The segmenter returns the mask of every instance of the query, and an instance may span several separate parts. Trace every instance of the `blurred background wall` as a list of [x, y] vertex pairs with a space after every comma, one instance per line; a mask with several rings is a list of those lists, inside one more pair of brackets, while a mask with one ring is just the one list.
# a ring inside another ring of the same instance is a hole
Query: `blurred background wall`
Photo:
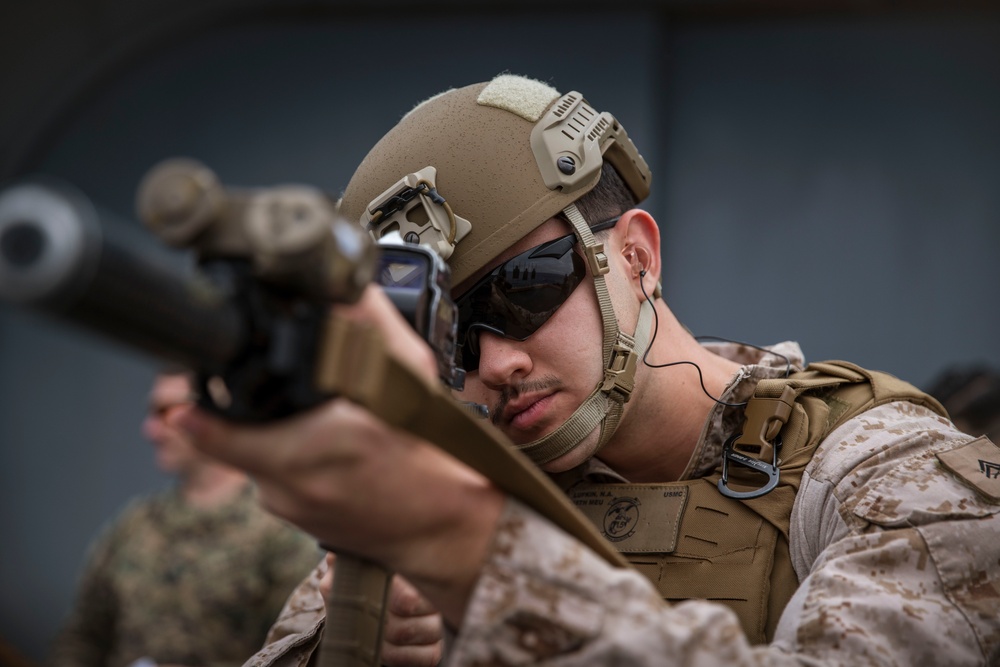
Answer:
[[[692, 331], [761, 343], [798, 339], [811, 359], [845, 358], [925, 385], [949, 364], [979, 361], [1000, 365], [1000, 263], [1000, 15], [991, 2], [774, 2], [743, 0], [593, 3], [513, 2], [502, 3], [256, 0], [38, 0], [0, 3], [0, 181], [39, 171], [68, 179], [111, 213], [133, 220], [134, 189], [147, 169], [163, 158], [184, 155], [203, 160], [228, 184], [251, 186], [303, 181], [338, 193], [370, 146], [414, 103], [442, 90], [490, 78], [505, 69], [547, 81], [562, 91], [578, 89], [599, 109], [612, 111], [622, 122], [654, 170], [653, 196], [647, 205], [662, 226], [665, 297]], [[138, 431], [156, 361], [0, 304], [0, 638], [23, 656], [40, 661], [69, 604], [86, 544], [130, 496], [164, 486]]]

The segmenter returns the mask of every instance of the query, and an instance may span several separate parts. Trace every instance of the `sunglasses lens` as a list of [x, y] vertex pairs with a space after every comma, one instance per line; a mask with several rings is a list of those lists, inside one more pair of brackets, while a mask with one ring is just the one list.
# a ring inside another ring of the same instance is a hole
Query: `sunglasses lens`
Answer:
[[508, 260], [489, 273], [458, 300], [459, 318], [458, 341], [461, 347], [461, 364], [468, 371], [478, 368], [479, 358], [475, 335], [477, 329], [483, 329], [516, 340], [524, 340], [540, 328], [568, 298], [586, 274], [585, 262], [573, 249], [576, 240], [574, 235], [570, 234], [530, 249]]

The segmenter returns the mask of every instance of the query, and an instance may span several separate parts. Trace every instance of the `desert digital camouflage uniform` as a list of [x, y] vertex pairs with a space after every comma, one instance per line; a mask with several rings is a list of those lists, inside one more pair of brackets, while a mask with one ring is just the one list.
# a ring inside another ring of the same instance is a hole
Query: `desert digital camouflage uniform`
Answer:
[[[458, 635], [451, 643], [447, 665], [759, 665], [1000, 665], [1000, 485], [999, 448], [962, 433], [932, 410], [906, 402], [891, 402], [850, 419], [826, 437], [808, 465], [792, 509], [790, 552], [800, 586], [782, 614], [774, 640], [768, 645], [750, 645], [730, 608], [696, 599], [666, 606], [653, 586], [637, 572], [614, 568], [517, 501], [509, 500]], [[295, 615], [288, 615], [282, 638], [246, 664], [304, 667], [317, 642], [324, 609], [316, 587], [308, 582], [296, 592]], [[684, 478], [705, 477], [720, 463], [723, 442], [739, 426], [740, 412], [719, 407], [712, 411]], [[716, 345], [716, 352], [745, 364], [721, 400], [735, 402], [749, 398], [758, 379], [782, 376], [785, 364], [744, 347]], [[979, 477], [954, 474], [937, 457], [979, 445], [987, 458]], [[586, 480], [624, 481], [595, 459], [578, 471]], [[795, 368], [804, 365], [797, 345], [785, 343], [772, 348], [792, 358]]]
[[289, 597], [277, 620], [268, 633], [266, 645], [245, 663], [246, 667], [255, 666], [288, 665], [298, 667], [305, 667], [318, 647], [325, 620], [325, 605], [319, 585], [328, 568], [324, 559], [315, 568], [295, 589]]
[[321, 557], [315, 541], [261, 509], [251, 485], [236, 499], [222, 507], [206, 510], [190, 507], [175, 489], [131, 502], [94, 542], [82, 576], [74, 609], [54, 644], [51, 663], [55, 667], [123, 667], [140, 658], [192, 667], [241, 664], [263, 644], [268, 629], [291, 591]]

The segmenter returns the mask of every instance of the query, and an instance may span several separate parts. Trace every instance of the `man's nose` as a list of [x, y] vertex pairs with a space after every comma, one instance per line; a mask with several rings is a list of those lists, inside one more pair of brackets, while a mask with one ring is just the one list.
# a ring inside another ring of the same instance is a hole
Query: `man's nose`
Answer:
[[527, 352], [525, 342], [513, 340], [490, 332], [483, 331], [478, 334], [478, 343], [480, 355], [478, 372], [480, 381], [486, 386], [496, 389], [522, 379], [530, 374], [532, 366], [531, 357]]
[[155, 415], [147, 415], [142, 422], [142, 433], [145, 439], [154, 442], [160, 437], [164, 429], [164, 424], [162, 419]]

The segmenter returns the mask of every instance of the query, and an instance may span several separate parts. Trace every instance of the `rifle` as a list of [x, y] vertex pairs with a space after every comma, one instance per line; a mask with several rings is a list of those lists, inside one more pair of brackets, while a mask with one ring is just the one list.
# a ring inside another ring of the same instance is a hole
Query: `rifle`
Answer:
[[[280, 419], [340, 395], [354, 401], [384, 421], [434, 443], [552, 521], [618, 567], [628, 565], [554, 485], [498, 431], [450, 396], [450, 388], [461, 388], [465, 374], [455, 363], [456, 310], [450, 298], [448, 266], [432, 251], [418, 246], [377, 246], [359, 226], [338, 218], [335, 202], [319, 190], [301, 185], [245, 190], [223, 186], [213, 172], [196, 161], [174, 159], [157, 165], [142, 179], [137, 198], [140, 219], [164, 243], [193, 252], [195, 264], [181, 268], [141, 228], [115, 219], [70, 185], [39, 177], [0, 189], [0, 298], [88, 329], [159, 358], [196, 370], [201, 405], [232, 420], [255, 422]], [[337, 558], [321, 654], [322, 665], [377, 665], [390, 575], [378, 564], [341, 552]], [[441, 384], [427, 382], [389, 355], [381, 340], [362, 326], [339, 317], [333, 305], [354, 302], [373, 280], [381, 284], [393, 302], [435, 351]]]

